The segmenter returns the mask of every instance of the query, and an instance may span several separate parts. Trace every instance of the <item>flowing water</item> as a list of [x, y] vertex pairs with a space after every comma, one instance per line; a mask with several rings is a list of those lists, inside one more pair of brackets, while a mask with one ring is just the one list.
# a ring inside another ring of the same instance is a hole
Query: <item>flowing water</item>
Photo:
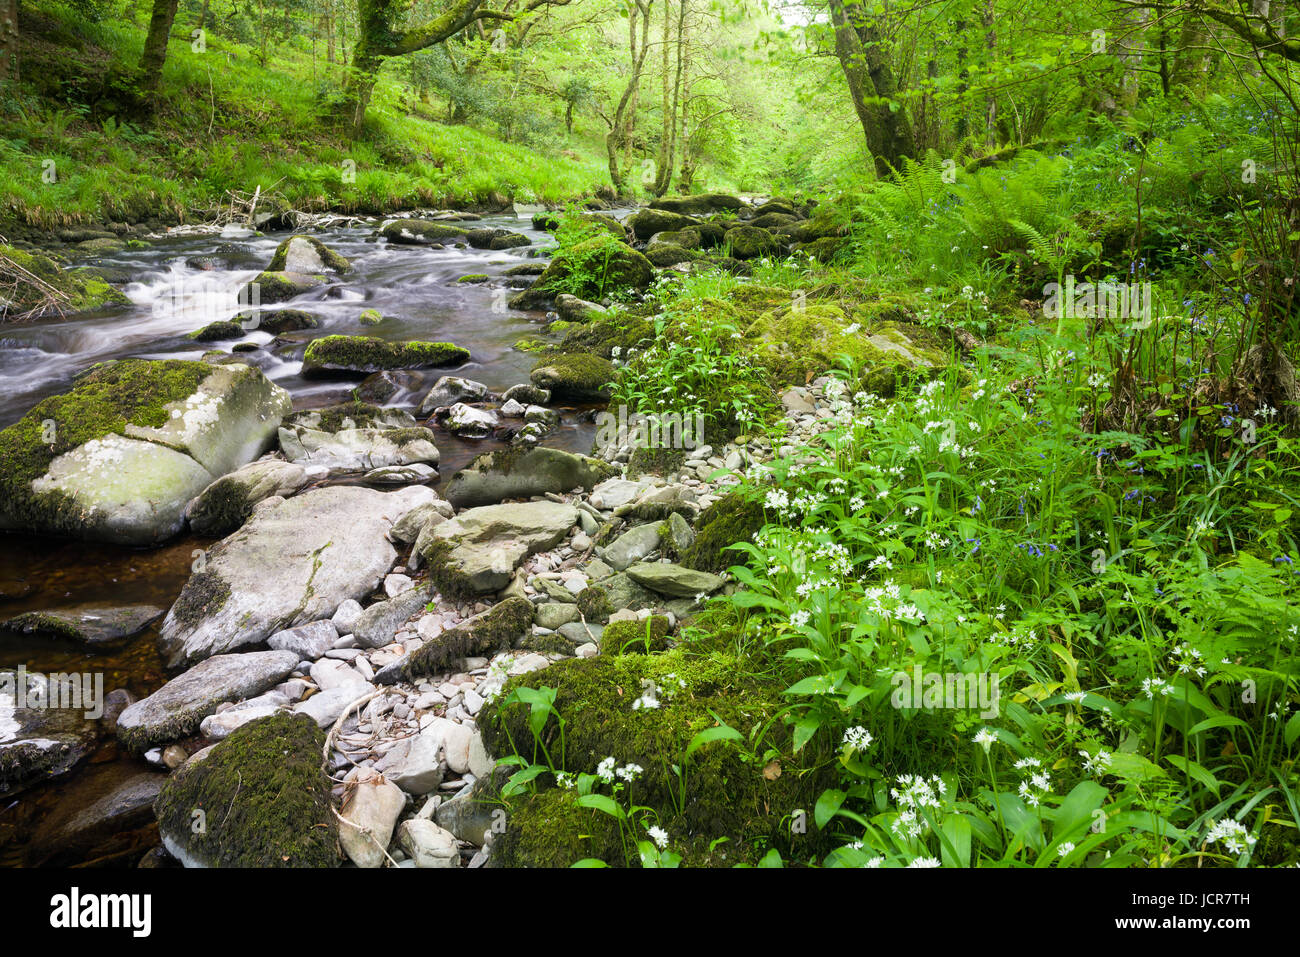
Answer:
[[[472, 352], [466, 366], [400, 374], [400, 390], [380, 404], [415, 410], [425, 392], [441, 374], [455, 374], [480, 381], [496, 392], [526, 380], [536, 357], [512, 347], [521, 337], [540, 337], [542, 314], [507, 311], [505, 270], [530, 260], [552, 240], [521, 215], [488, 216], [470, 226], [506, 228], [529, 236], [534, 245], [501, 251], [390, 245], [375, 238], [377, 222], [330, 228], [310, 233], [353, 263], [340, 281], [262, 311], [289, 308], [313, 313], [320, 327], [277, 336], [254, 328], [239, 340], [260, 346], [244, 357], [292, 395], [295, 409], [314, 408], [347, 399], [359, 379], [306, 379], [300, 375], [302, 350], [310, 339], [329, 334], [369, 335], [391, 340], [419, 339], [454, 342]], [[290, 232], [257, 236], [238, 229], [223, 234], [167, 238], [142, 249], [98, 257], [89, 263], [119, 272], [130, 282], [118, 285], [132, 303], [69, 319], [52, 319], [0, 328], [0, 428], [13, 423], [42, 398], [68, 390], [75, 376], [95, 363], [125, 357], [198, 359], [211, 348], [229, 351], [234, 342], [197, 343], [187, 335], [211, 322], [239, 313], [238, 290], [257, 275]], [[191, 553], [211, 541], [185, 536], [158, 548], [142, 549], [62, 541], [39, 536], [0, 533], [0, 620], [30, 610], [138, 604], [171, 605], [189, 575]], [[112, 835], [85, 849], [61, 847], [55, 855], [43, 824], [64, 816], [145, 766], [105, 741], [98, 752], [65, 779], [0, 801], [0, 866], [46, 862], [131, 865], [157, 837], [148, 825]], [[0, 670], [23, 665], [36, 672], [102, 671], [105, 691], [121, 687], [140, 697], [157, 689], [167, 677], [155, 647], [156, 625], [122, 646], [99, 654], [47, 640], [0, 636]], [[446, 477], [497, 442], [456, 439], [433, 425], [441, 455], [439, 474]], [[589, 453], [595, 426], [580, 420], [582, 408], [560, 408], [562, 424], [546, 445]], [[384, 316], [377, 325], [362, 324], [359, 316], [371, 308]], [[467, 273], [493, 277], [484, 284], [457, 283]]]

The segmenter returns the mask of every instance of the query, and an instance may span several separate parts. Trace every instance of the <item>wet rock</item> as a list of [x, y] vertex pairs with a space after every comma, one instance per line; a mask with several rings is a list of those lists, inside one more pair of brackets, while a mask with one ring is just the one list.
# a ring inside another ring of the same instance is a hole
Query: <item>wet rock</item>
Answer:
[[[48, 683], [43, 682], [43, 676], [5, 671], [0, 673], [0, 795], [12, 796], [32, 785], [60, 777], [71, 770], [92, 752], [98, 735], [94, 720], [86, 718], [87, 711], [44, 706], [49, 702]], [[19, 695], [18, 680], [26, 682], [27, 690]], [[20, 702], [31, 706], [39, 702], [41, 706], [16, 707]]]
[[438, 408], [448, 407], [463, 402], [483, 402], [488, 396], [487, 386], [480, 382], [456, 376], [442, 376], [434, 384], [421, 401], [419, 411], [422, 416], [427, 416]]
[[152, 806], [166, 779], [166, 775], [113, 763], [89, 766], [71, 783], [59, 802], [43, 814], [27, 853], [26, 866], [66, 866], [104, 857], [120, 844], [125, 833], [150, 825], [154, 819]]
[[234, 655], [219, 655], [204, 661], [170, 681], [150, 696], [128, 707], [118, 719], [117, 735], [126, 747], [137, 752], [184, 737], [196, 731], [204, 718], [216, 712], [217, 706], [224, 702], [241, 700], [257, 695], [284, 680], [296, 667], [299, 657], [290, 651], [268, 651]]
[[351, 267], [347, 259], [330, 249], [322, 242], [314, 237], [294, 235], [280, 243], [268, 267], [269, 271], [286, 271], [294, 273], [316, 274], [328, 271], [339, 273], [347, 272]]
[[314, 340], [308, 345], [303, 357], [302, 375], [309, 376], [336, 373], [372, 373], [384, 370], [413, 369], [461, 365], [470, 359], [469, 351], [450, 343], [416, 340], [392, 342], [374, 337], [337, 335], [329, 335]]
[[569, 492], [577, 488], [590, 489], [598, 482], [616, 472], [612, 466], [597, 459], [552, 448], [538, 447], [521, 450], [498, 450], [479, 456], [466, 468], [456, 473], [446, 487], [445, 496], [454, 507], [463, 508], [499, 503], [507, 499], [524, 498], [551, 493]]
[[165, 609], [150, 605], [131, 605], [112, 608], [53, 609], [23, 613], [0, 623], [0, 640], [8, 633], [71, 640], [91, 646], [109, 645], [133, 636], [145, 629], [150, 623], [165, 613]]
[[550, 402], [551, 394], [549, 390], [530, 384], [521, 383], [511, 387], [503, 394], [503, 399], [507, 401], [516, 401], [526, 406], [535, 404], [544, 405]]
[[532, 370], [531, 377], [533, 384], [550, 392], [555, 397], [564, 398], [580, 401], [600, 401], [608, 398], [609, 385], [613, 381], [615, 373], [612, 365], [608, 360], [596, 355], [575, 353], [559, 355], [543, 360]]
[[384, 224], [378, 233], [391, 243], [409, 245], [426, 245], [441, 244], [466, 239], [467, 228], [449, 223], [412, 219], [397, 219]]
[[599, 305], [568, 294], [559, 294], [555, 300], [556, 310], [561, 320], [569, 322], [589, 322], [608, 318], [610, 314], [607, 309]]
[[457, 403], [451, 407], [442, 423], [443, 428], [450, 433], [461, 437], [480, 438], [488, 436], [500, 424], [496, 414], [489, 410], [481, 409], [461, 403]]

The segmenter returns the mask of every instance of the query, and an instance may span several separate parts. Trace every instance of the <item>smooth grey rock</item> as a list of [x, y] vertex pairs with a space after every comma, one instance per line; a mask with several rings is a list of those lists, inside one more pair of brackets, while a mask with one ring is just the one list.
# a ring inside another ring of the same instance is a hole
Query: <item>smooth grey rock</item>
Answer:
[[332, 648], [340, 635], [333, 621], [325, 619], [298, 626], [275, 633], [266, 642], [271, 649], [293, 651], [302, 660], [315, 660], [321, 657]]

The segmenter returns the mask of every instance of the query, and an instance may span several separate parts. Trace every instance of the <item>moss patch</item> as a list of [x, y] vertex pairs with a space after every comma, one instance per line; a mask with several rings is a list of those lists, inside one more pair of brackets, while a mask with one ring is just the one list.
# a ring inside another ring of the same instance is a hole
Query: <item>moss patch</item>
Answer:
[[[664, 654], [608, 656], [560, 661], [541, 671], [510, 679], [500, 696], [481, 710], [478, 723], [489, 751], [502, 757], [517, 754], [533, 761], [534, 738], [528, 726], [528, 709], [518, 704], [501, 707], [516, 686], [555, 688], [555, 709], [566, 721], [563, 771], [592, 773], [600, 762], [611, 755], [619, 765], [634, 761], [644, 769], [642, 776], [628, 786], [620, 801], [653, 808], [673, 847], [694, 865], [708, 862], [710, 841], [727, 836], [727, 863], [756, 860], [770, 847], [806, 859], [827, 850], [830, 836], [815, 832], [793, 836], [788, 822], [795, 810], [810, 809], [835, 772], [804, 767], [790, 752], [789, 730], [776, 717], [782, 706], [779, 687], [759, 685], [746, 677], [749, 668], [729, 654], [694, 656], [678, 648]], [[621, 843], [610, 839], [601, 822], [579, 813], [568, 792], [552, 788], [514, 800], [498, 861], [508, 866], [567, 866], [586, 856], [598, 857], [613, 865], [626, 863]], [[778, 752], [784, 773], [774, 777], [762, 773], [768, 760], [724, 741], [703, 746], [684, 762], [685, 749], [697, 733], [717, 725], [719, 718], [747, 738], [756, 727], [769, 727], [758, 747]], [[559, 760], [558, 724], [551, 720], [541, 733], [550, 755]], [[632, 704], [651, 685], [658, 690], [660, 708], [634, 710]], [[681, 782], [671, 767], [686, 764], [684, 802]]]
[[[320, 767], [325, 733], [306, 715], [277, 714], [245, 725], [217, 744], [204, 760], [181, 769], [165, 783], [154, 806], [163, 833], [185, 835], [185, 850], [211, 865], [227, 867], [332, 867], [338, 865], [337, 826], [331, 808], [330, 783]], [[194, 833], [195, 811], [202, 811], [205, 827]]]
[[667, 637], [671, 629], [670, 621], [666, 616], [652, 615], [645, 620], [612, 622], [606, 626], [601, 636], [600, 645], [600, 653], [610, 655], [648, 653], [666, 650], [668, 644]]
[[554, 356], [544, 360], [535, 366], [530, 377], [533, 384], [550, 391], [552, 396], [582, 400], [596, 400], [607, 398], [609, 384], [613, 381], [615, 373], [613, 366], [607, 359], [591, 354], [574, 353]]
[[[0, 319], [9, 320], [31, 318], [56, 312], [73, 313], [82, 312], [117, 304], [129, 305], [130, 299], [91, 272], [79, 270], [64, 270], [49, 257], [24, 251], [5, 245], [0, 245], [0, 288], [10, 287], [0, 299]], [[30, 275], [58, 291], [58, 298], [53, 302], [47, 301], [47, 291], [31, 281]]]
[[303, 374], [315, 374], [333, 371], [371, 373], [385, 370], [423, 368], [460, 365], [470, 360], [469, 351], [451, 343], [416, 340], [393, 342], [373, 337], [337, 335], [330, 335], [313, 340], [304, 352]]
[[763, 508], [757, 503], [734, 493], [722, 498], [705, 509], [698, 517], [695, 540], [681, 555], [681, 564], [687, 567], [716, 574], [725, 571], [729, 566], [743, 563], [743, 553], [727, 549], [731, 544], [752, 540], [753, 536], [766, 524]]

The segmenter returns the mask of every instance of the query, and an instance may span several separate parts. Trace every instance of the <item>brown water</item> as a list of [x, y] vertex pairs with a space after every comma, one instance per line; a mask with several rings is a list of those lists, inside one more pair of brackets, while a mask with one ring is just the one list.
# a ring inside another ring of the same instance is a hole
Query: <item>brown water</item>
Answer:
[[[415, 412], [421, 397], [440, 375], [451, 373], [479, 380], [498, 392], [525, 380], [536, 358], [512, 347], [520, 337], [539, 337], [542, 314], [504, 311], [504, 270], [532, 258], [549, 240], [522, 216], [496, 216], [473, 225], [504, 227], [530, 235], [535, 245], [502, 252], [395, 246], [373, 240], [374, 225], [312, 233], [354, 264], [343, 281], [279, 306], [309, 311], [320, 319], [321, 327], [276, 338], [256, 329], [243, 338], [261, 347], [247, 358], [292, 394], [295, 409], [315, 408], [346, 399], [357, 382], [306, 380], [300, 374], [302, 349], [314, 337], [332, 334], [361, 334], [393, 339], [449, 340], [471, 350], [472, 360], [459, 369], [406, 373], [401, 391], [382, 404]], [[13, 423], [41, 398], [69, 389], [74, 376], [98, 361], [128, 357], [199, 359], [208, 348], [230, 349], [232, 342], [197, 344], [185, 337], [197, 328], [240, 311], [236, 294], [269, 260], [282, 235], [197, 237], [160, 241], [147, 249], [98, 258], [93, 264], [124, 270], [133, 281], [121, 287], [133, 303], [94, 315], [0, 328], [0, 427]], [[184, 536], [157, 548], [145, 549], [54, 540], [48, 537], [0, 533], [0, 621], [25, 611], [146, 604], [169, 608], [190, 574], [193, 552], [212, 541]], [[132, 866], [158, 840], [153, 824], [132, 819], [71, 845], [59, 842], [59, 825], [102, 794], [150, 769], [144, 760], [120, 753], [111, 737], [105, 737], [96, 752], [71, 774], [13, 797], [0, 797], [0, 865]], [[32, 672], [102, 672], [105, 693], [121, 687], [142, 698], [168, 678], [156, 646], [158, 622], [119, 646], [90, 653], [73, 643], [0, 635], [0, 671], [22, 665]], [[583, 407], [561, 408], [562, 424], [546, 445], [589, 453], [594, 432]], [[436, 428], [440, 476], [449, 476], [495, 443], [456, 438]], [[489, 284], [464, 284], [455, 280], [473, 272], [494, 277]], [[361, 325], [359, 315], [370, 308], [385, 316], [378, 325]], [[215, 268], [201, 268], [193, 257], [213, 257]]]

